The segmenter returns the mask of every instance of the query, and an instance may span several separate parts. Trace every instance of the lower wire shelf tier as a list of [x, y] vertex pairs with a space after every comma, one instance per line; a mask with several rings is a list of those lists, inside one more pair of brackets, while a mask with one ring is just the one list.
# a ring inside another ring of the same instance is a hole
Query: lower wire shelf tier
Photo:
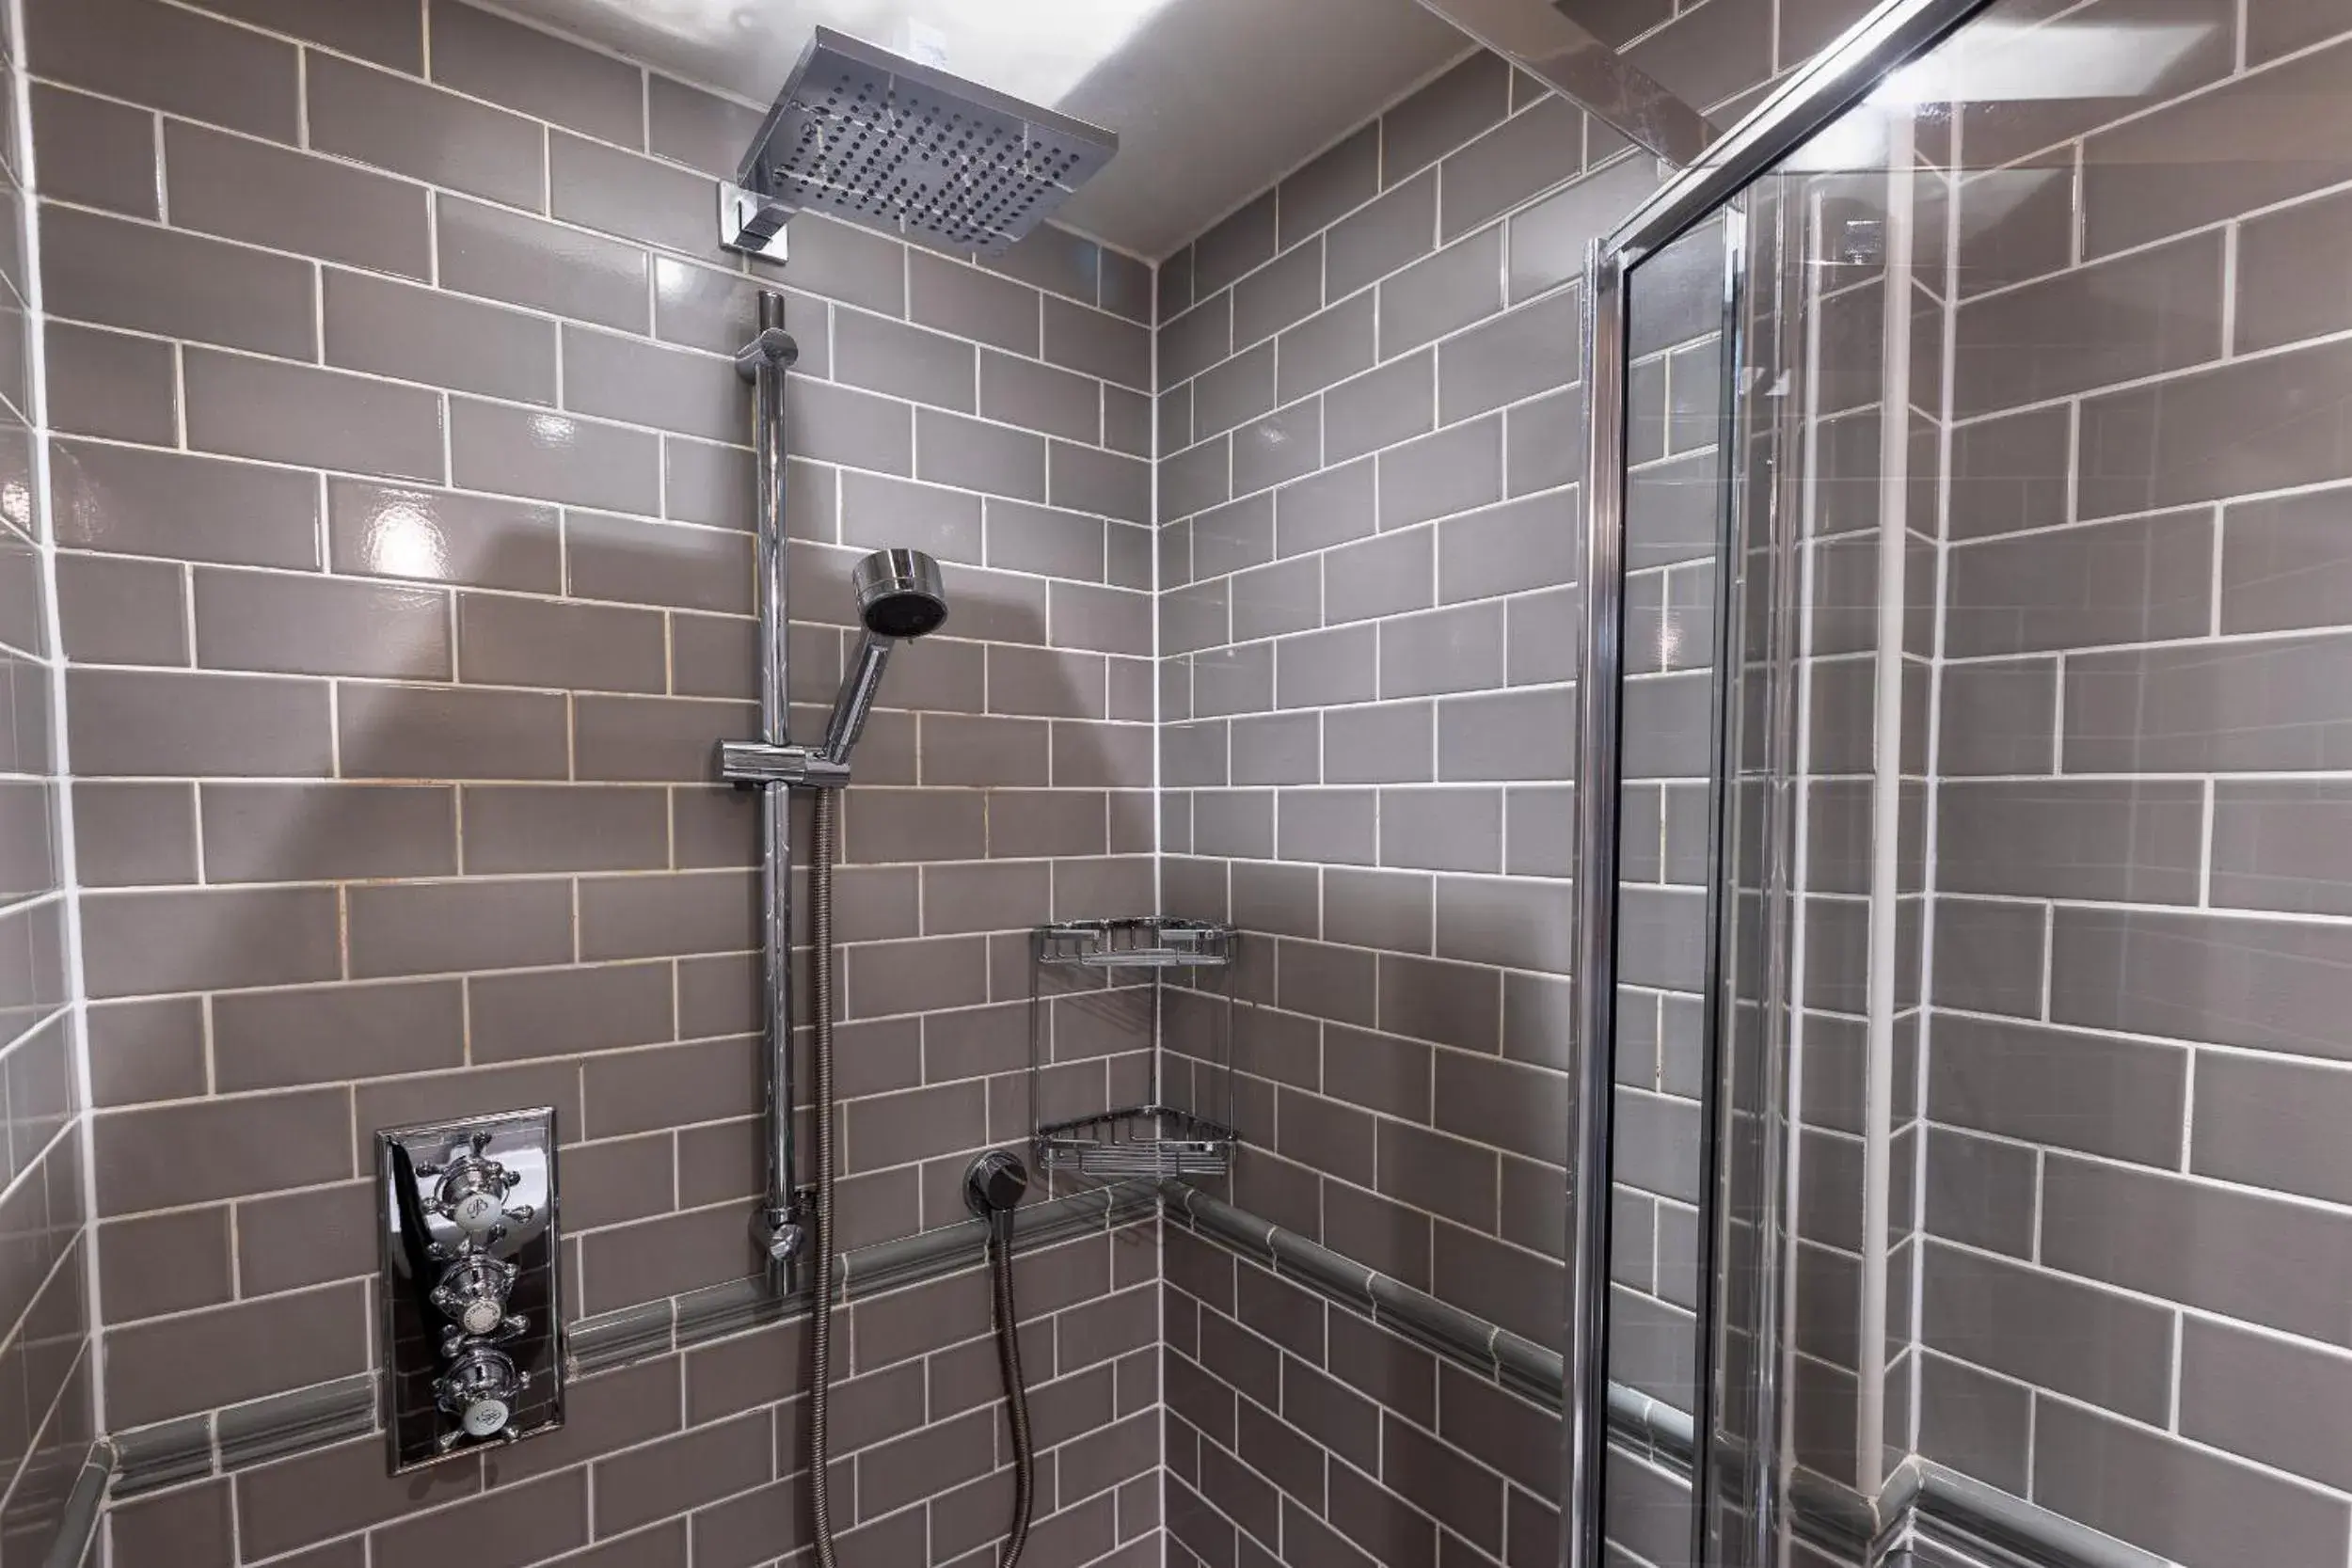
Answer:
[[1187, 1112], [1153, 1105], [1125, 1108], [1040, 1127], [1037, 1136], [1038, 1158], [1041, 1167], [1105, 1180], [1166, 1177], [1215, 1178], [1229, 1174], [1238, 1135], [1232, 1128]]

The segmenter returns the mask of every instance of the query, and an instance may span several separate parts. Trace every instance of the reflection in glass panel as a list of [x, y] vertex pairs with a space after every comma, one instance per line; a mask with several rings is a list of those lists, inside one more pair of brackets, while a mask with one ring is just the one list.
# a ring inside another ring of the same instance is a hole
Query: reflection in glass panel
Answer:
[[[1629, 274], [1628, 661], [1613, 1376], [1669, 1403], [1690, 1398], [1690, 1363], [1664, 1358], [1666, 1252], [1677, 1141], [1655, 1118], [1676, 1106], [1673, 1006], [1710, 993], [1723, 1027], [1707, 1123], [1721, 1140], [1720, 1282], [1691, 1298], [1712, 1312], [1710, 1421], [1719, 1459], [1760, 1441], [1779, 1452], [1779, 1539], [1760, 1557], [1735, 1546], [1748, 1521], [1731, 1502], [1710, 1521], [1710, 1561], [1862, 1560], [1870, 1507], [1935, 1539], [2010, 1539], [2073, 1561], [2093, 1531], [2183, 1565], [2344, 1561], [2352, 1522], [2341, 1426], [2303, 1421], [2351, 1384], [2352, 1195], [2340, 1154], [2352, 1089], [2339, 1021], [2352, 1010], [2352, 688], [2336, 667], [2352, 644], [2352, 300], [2339, 261], [2352, 236], [2352, 17], [2222, 0], [1996, 5], [1746, 191], [1735, 460], [1719, 481], [1681, 417], [1679, 368], [1710, 323], [1673, 330], [1674, 252]], [[1708, 789], [1661, 692], [1708, 657], [1678, 660], [1677, 575], [1735, 569], [1740, 658], [1725, 671], [1729, 748]], [[1675, 917], [1709, 876], [1726, 916], [1710, 992], [1700, 926]], [[1702, 488], [1679, 547], [1653, 532], [1677, 461]], [[1709, 800], [1724, 808], [1727, 843], [1710, 868], [1703, 829]], [[1777, 1389], [1775, 1432], [1752, 1418], [1763, 1389]], [[1745, 1289], [1773, 1262], [1774, 1301]]]

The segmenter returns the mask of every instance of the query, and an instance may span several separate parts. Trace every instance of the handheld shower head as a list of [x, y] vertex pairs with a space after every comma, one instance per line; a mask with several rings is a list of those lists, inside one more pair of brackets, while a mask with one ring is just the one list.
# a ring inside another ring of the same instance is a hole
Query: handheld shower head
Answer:
[[854, 567], [851, 574], [862, 621], [871, 636], [894, 640], [913, 640], [936, 629], [948, 616], [945, 589], [939, 566], [930, 555], [913, 549], [890, 548], [872, 552]]
[[851, 577], [866, 634], [852, 666], [846, 674], [827, 726], [823, 752], [833, 762], [846, 764], [863, 728], [881, 684], [891, 649], [900, 641], [911, 641], [934, 631], [946, 621], [948, 610], [943, 575], [936, 562], [924, 551], [890, 547], [871, 553], [853, 568]]

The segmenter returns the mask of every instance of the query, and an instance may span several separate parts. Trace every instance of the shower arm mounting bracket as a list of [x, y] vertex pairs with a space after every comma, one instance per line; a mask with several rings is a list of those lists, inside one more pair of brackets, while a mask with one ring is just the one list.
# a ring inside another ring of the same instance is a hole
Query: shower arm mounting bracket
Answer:
[[745, 786], [774, 784], [816, 788], [843, 788], [850, 782], [849, 763], [830, 757], [819, 751], [798, 745], [773, 745], [759, 741], [723, 741], [719, 749], [719, 769], [723, 781]]
[[798, 209], [727, 180], [718, 184], [719, 237], [722, 247], [781, 263], [788, 260], [787, 224]]

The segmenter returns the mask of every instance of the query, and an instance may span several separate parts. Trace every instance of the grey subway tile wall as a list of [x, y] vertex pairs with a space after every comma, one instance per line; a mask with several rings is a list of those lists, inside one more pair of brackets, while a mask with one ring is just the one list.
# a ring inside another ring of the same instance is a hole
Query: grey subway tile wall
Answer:
[[[540, 29], [448, 0], [372, 0], [324, 8], [246, 0], [29, 0], [26, 40], [53, 362], [48, 471], [84, 881], [97, 1218], [86, 1242], [71, 1120], [58, 871], [37, 811], [4, 825], [30, 970], [7, 1049], [19, 1181], [0, 1202], [48, 1263], [2, 1323], [49, 1331], [77, 1312], [93, 1245], [103, 1363], [32, 1345], [41, 1393], [6, 1453], [88, 1428], [93, 1364], [109, 1430], [126, 1432], [371, 1370], [371, 1134], [415, 1118], [553, 1103], [581, 1201], [567, 1207], [568, 1309], [604, 1313], [757, 1275], [749, 1221], [762, 1179], [754, 798], [713, 785], [715, 743], [755, 729], [750, 392], [732, 369], [761, 288], [782, 289], [803, 354], [788, 393], [795, 723], [819, 723], [854, 623], [846, 577], [865, 548], [910, 543], [946, 562], [952, 619], [893, 672], [845, 809], [846, 1171], [836, 1243], [849, 1247], [963, 1219], [956, 1178], [969, 1152], [1027, 1134], [1025, 928], [1049, 918], [1147, 913], [1153, 902], [1150, 326], [1135, 261], [1051, 230], [993, 269], [804, 216], [779, 268], [715, 250], [710, 194], [759, 112]], [[116, 1568], [317, 1547], [405, 1561], [501, 1511], [442, 1504], [529, 1480], [501, 1539], [518, 1563], [623, 1537], [611, 1560], [766, 1561], [797, 1541], [797, 1330], [732, 1352], [781, 1381], [734, 1425], [692, 1432], [643, 1367], [583, 1387], [566, 1460], [542, 1449], [417, 1489], [384, 1482], [374, 1442], [120, 1506], [112, 1530]], [[1053, 1368], [1051, 1315], [1093, 1301], [1084, 1355], [1037, 1392], [1053, 1442], [1086, 1437], [1031, 1549], [1057, 1562], [1156, 1557], [1156, 1257], [1149, 1230], [1088, 1247], [1088, 1278], [1024, 1271]], [[986, 1544], [1007, 1513], [978, 1345], [960, 1347], [957, 1385], [878, 1410], [859, 1538], [955, 1557]], [[1054, 1095], [1073, 1113], [1140, 1097], [1144, 1023], [1115, 997], [1056, 1000]], [[34, 698], [55, 656], [31, 615], [0, 631]], [[941, 1335], [984, 1334], [988, 1311], [968, 1276]], [[8, 762], [31, 800], [51, 795], [45, 747]], [[30, 429], [12, 397], [7, 447], [33, 494]], [[314, 1494], [330, 1482], [372, 1501], [341, 1514]], [[186, 1264], [157, 1286], [158, 1237]]]
[[[2309, 249], [2340, 220], [2341, 100], [2352, 54], [2341, 19], [2181, 5], [2184, 47], [2131, 99], [2059, 101], [2006, 124], [1992, 108], [1963, 108], [1947, 162], [1952, 419], [1941, 525], [1929, 1022], [1916, 1082], [1928, 1135], [1916, 1151], [1923, 1245], [1915, 1443], [1925, 1454], [2185, 1564], [2236, 1563], [2247, 1552], [2332, 1561], [2352, 1541], [2352, 1493], [2312, 1402], [2340, 1374], [2347, 1343], [2340, 1315], [2315, 1307], [2352, 1231], [2336, 1157], [2312, 1135], [2343, 1097], [2345, 1055], [2321, 978], [2341, 938], [2333, 807], [2343, 768], [2330, 697], [2347, 468], [2333, 435], [2296, 411], [2343, 397], [2342, 301], [2308, 277]], [[2093, 26], [2123, 9], [2113, 0], [2054, 13], [2049, 27]], [[2217, 165], [2199, 149], [2227, 123], [2234, 150]], [[2027, 28], [2000, 46], [2031, 51], [2049, 36]]]
[[[1531, 1339], [1556, 1347], [1564, 1312], [1568, 883], [1579, 588], [1572, 582], [1582, 420], [1574, 289], [1585, 250], [1656, 186], [1657, 164], [1484, 53], [1471, 55], [1217, 226], [1162, 266], [1159, 382], [1164, 901], [1177, 911], [1225, 914], [1251, 934], [1233, 1204]], [[1329, 1308], [1327, 1345], [1298, 1334], [1301, 1292], [1170, 1227], [1168, 1243], [1169, 1550], [1188, 1561], [1544, 1562], [1557, 1552], [1552, 1418], [1440, 1367], [1431, 1352]], [[1687, 1408], [1692, 1365], [1698, 1109], [1694, 945], [1634, 1000], [1649, 1055], [1619, 1097], [1623, 1229], [1622, 1270], [1613, 1376]], [[1704, 776], [1705, 663], [1711, 518], [1711, 406], [1694, 359], [1675, 438], [1636, 533], [1637, 585], [1673, 608], [1649, 632], [1655, 712], [1629, 704], [1629, 762], [1648, 794]], [[1647, 18], [1670, 88], [1765, 82], [1776, 67], [1744, 24], [1772, 7], [1716, 4]], [[1679, 1563], [1689, 1549], [1681, 1481], [1627, 1454], [1611, 1457], [1623, 1560]], [[1697, 887], [1687, 800], [1650, 880]], [[1670, 345], [1707, 341], [1717, 322], [1686, 298], [1681, 326], [1639, 353], [1662, 370]], [[1539, 1473], [1492, 1439], [1505, 1432], [1545, 1458]]]
[[[98, 1433], [87, 1127], [71, 973], [72, 895], [56, 689], [63, 653], [45, 580], [56, 523], [38, 483], [47, 389], [41, 385], [40, 285], [27, 267], [35, 245], [25, 192], [29, 180], [19, 93], [8, 94], [0, 144], [0, 360], [9, 371], [0, 381], [0, 680], [8, 715], [0, 723], [0, 941], [9, 957], [0, 968], [0, 1556], [41, 1560], [60, 1538], [66, 1498]], [[17, 82], [19, 40], [0, 28], [0, 68]]]

